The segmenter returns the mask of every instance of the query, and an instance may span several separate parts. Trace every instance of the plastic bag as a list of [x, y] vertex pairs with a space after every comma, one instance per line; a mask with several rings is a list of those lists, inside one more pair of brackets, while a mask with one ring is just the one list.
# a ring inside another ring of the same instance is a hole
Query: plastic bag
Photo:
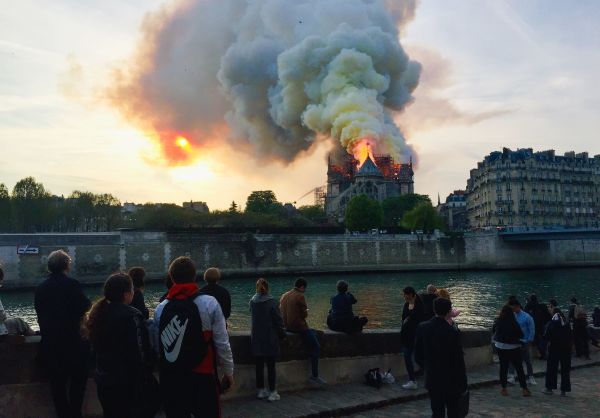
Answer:
[[386, 384], [392, 384], [395, 382], [395, 378], [391, 372], [391, 369], [387, 369], [389, 370], [383, 374], [382, 377], [382, 382]]

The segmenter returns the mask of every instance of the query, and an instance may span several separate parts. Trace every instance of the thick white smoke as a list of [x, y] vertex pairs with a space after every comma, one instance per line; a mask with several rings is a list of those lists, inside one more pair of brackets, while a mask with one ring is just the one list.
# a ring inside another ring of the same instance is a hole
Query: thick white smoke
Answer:
[[[108, 92], [112, 102], [127, 117], [158, 134], [168, 155], [175, 134], [184, 133], [193, 144], [202, 146], [208, 141], [224, 140], [260, 159], [275, 159], [290, 161], [313, 145], [316, 138], [331, 137], [350, 152], [357, 141], [368, 138], [377, 151], [402, 156], [412, 153], [389, 113], [402, 110], [411, 99], [411, 94], [418, 84], [420, 65], [409, 60], [398, 40], [399, 27], [414, 16], [415, 0], [179, 0], [146, 18], [139, 50], [129, 66], [116, 72], [114, 82]], [[225, 120], [230, 134], [215, 139], [208, 134], [217, 126], [222, 126]]]

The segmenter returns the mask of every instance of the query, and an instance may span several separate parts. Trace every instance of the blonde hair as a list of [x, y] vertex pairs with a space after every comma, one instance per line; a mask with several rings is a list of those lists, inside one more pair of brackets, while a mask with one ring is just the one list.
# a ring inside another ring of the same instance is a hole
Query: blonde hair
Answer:
[[208, 283], [216, 283], [220, 280], [221, 276], [220, 270], [219, 269], [215, 267], [210, 267], [212, 268], [209, 268], [205, 271], [203, 276], [204, 280]]
[[268, 294], [269, 290], [269, 285], [266, 279], [262, 278], [259, 278], [256, 283], [256, 290], [258, 294], [264, 295]]
[[450, 300], [450, 295], [447, 289], [442, 288], [437, 290], [436, 293], [437, 296], [444, 299]]

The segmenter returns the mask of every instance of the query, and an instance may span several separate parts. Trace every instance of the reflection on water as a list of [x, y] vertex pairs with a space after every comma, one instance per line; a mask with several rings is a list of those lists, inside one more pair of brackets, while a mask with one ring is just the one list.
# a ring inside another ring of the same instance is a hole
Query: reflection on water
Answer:
[[[368, 328], [392, 328], [400, 326], [403, 301], [402, 290], [405, 286], [412, 286], [421, 291], [430, 283], [449, 289], [455, 306], [462, 311], [457, 321], [464, 327], [478, 326], [489, 327], [495, 314], [509, 295], [516, 295], [524, 304], [527, 293], [536, 293], [543, 302], [555, 297], [565, 308], [573, 294], [589, 309], [600, 304], [600, 269], [577, 269], [511, 271], [427, 272], [380, 273], [354, 275], [342, 274], [306, 277], [309, 283], [306, 295], [309, 308], [309, 326], [323, 330], [329, 305], [329, 299], [334, 293], [337, 280], [344, 278], [350, 282], [350, 290], [358, 300], [354, 313], [369, 318]], [[232, 315], [230, 319], [230, 330], [249, 329], [249, 300], [254, 293], [254, 279], [226, 279], [222, 284], [228, 288], [232, 296]], [[21, 316], [32, 324], [37, 324], [33, 307], [33, 291], [19, 292], [4, 292], [0, 296], [9, 316]], [[274, 277], [269, 279], [273, 296], [278, 297], [292, 287], [295, 277]], [[165, 289], [161, 283], [148, 284], [145, 294], [148, 306], [154, 308]], [[86, 293], [92, 298], [97, 298], [101, 293], [101, 287], [85, 287]]]

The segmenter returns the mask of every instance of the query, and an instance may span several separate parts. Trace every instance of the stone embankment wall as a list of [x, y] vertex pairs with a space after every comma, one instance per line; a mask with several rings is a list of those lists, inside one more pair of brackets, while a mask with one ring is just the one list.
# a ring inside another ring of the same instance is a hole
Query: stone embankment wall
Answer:
[[[366, 371], [375, 367], [387, 370], [391, 368], [394, 375], [398, 377], [405, 375], [404, 361], [400, 351], [399, 330], [370, 330], [360, 334], [351, 336], [330, 331], [318, 334], [321, 345], [320, 375], [331, 384], [339, 384], [363, 381]], [[39, 336], [8, 342], [0, 342], [0, 378], [0, 417], [34, 416], [39, 417], [54, 417], [54, 413], [48, 383], [35, 361], [39, 344]], [[278, 390], [283, 391], [306, 388], [310, 368], [305, 348], [299, 336], [290, 334], [282, 344], [282, 355], [277, 365]], [[250, 337], [248, 332], [232, 332], [230, 338], [235, 364], [235, 390], [227, 398], [253, 394], [255, 390], [255, 369], [250, 347]], [[463, 331], [462, 338], [467, 369], [492, 363], [489, 331], [472, 329]], [[90, 363], [90, 378], [88, 382], [84, 407], [84, 416], [101, 416], [101, 409], [96, 394], [96, 389], [93, 379], [93, 364]]]
[[[494, 233], [468, 235], [463, 238], [421, 237], [414, 235], [292, 235], [230, 234], [211, 235], [190, 233], [171, 234], [156, 232], [123, 231], [125, 232], [87, 234], [0, 234], [0, 261], [6, 273], [5, 286], [13, 288], [35, 286], [44, 274], [47, 256], [53, 250], [61, 248], [69, 252], [74, 262], [73, 273], [80, 281], [91, 283], [102, 282], [110, 273], [136, 265], [143, 266], [152, 278], [163, 277], [171, 260], [180, 255], [190, 255], [196, 262], [199, 269], [218, 265], [227, 275], [242, 275], [310, 273], [354, 271], [392, 271], [413, 270], [511, 268], [590, 265], [600, 265], [600, 240], [578, 240], [523, 242], [505, 242]], [[17, 247], [26, 245], [33, 254], [17, 254]]]

